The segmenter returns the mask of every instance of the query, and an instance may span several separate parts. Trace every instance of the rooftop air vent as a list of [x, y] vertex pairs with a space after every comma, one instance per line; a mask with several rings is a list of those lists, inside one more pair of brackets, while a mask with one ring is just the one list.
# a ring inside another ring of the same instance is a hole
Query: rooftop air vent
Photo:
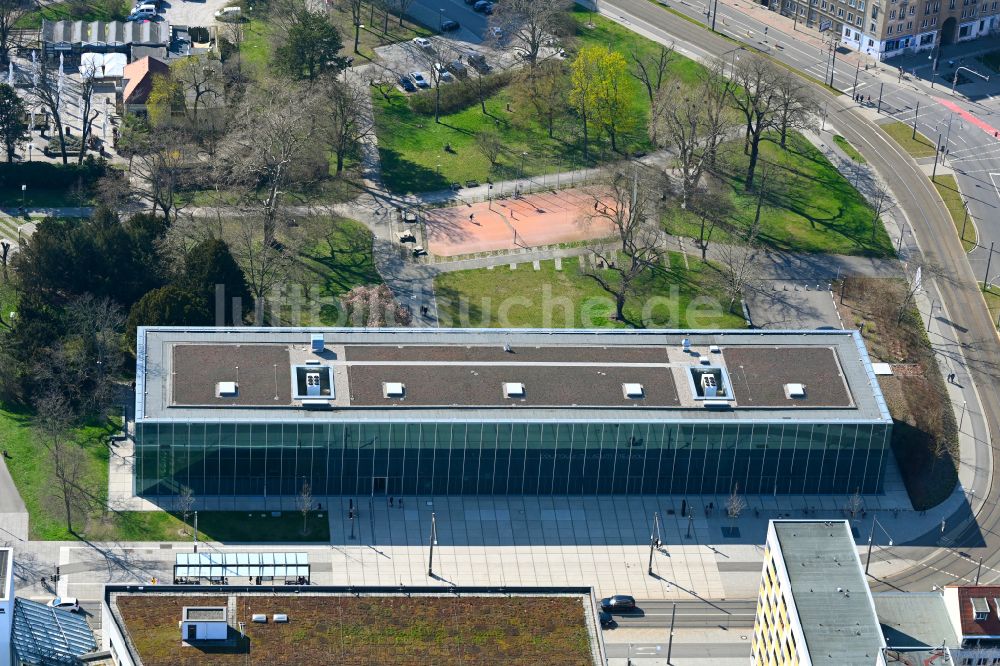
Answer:
[[710, 345], [709, 349], [711, 353], [720, 353], [721, 351], [720, 347], [717, 345]]
[[252, 622], [257, 623], [267, 623], [267, 614], [252, 614]]
[[642, 384], [636, 383], [623, 383], [622, 386], [624, 398], [633, 399], [640, 399], [644, 397], [644, 388]]
[[786, 383], [784, 387], [786, 398], [792, 399], [799, 398], [806, 398], [805, 385], [800, 383]]
[[272, 620], [276, 623], [288, 623], [288, 618], [287, 614], [273, 614]]
[[703, 391], [703, 395], [707, 398], [714, 398], [718, 396], [718, 386], [715, 377], [711, 374], [706, 373], [701, 376], [701, 384]]
[[524, 398], [525, 394], [525, 388], [523, 383], [513, 382], [503, 383], [503, 389], [504, 397], [509, 398]]
[[386, 398], [402, 398], [405, 392], [405, 388], [404, 384], [397, 382], [383, 382], [382, 386], [383, 388], [383, 396]]
[[325, 349], [325, 345], [324, 338], [323, 334], [311, 334], [310, 338], [311, 344], [311, 352], [318, 354], [322, 353]]
[[238, 394], [238, 386], [236, 382], [228, 381], [225, 381], [216, 383], [216, 393], [218, 397], [236, 397]]
[[682, 339], [682, 347], [685, 352], [689, 352], [691, 348], [691, 342], [689, 338], [686, 338]]
[[310, 372], [306, 374], [306, 396], [321, 396], [321, 386], [320, 373], [316, 372]]

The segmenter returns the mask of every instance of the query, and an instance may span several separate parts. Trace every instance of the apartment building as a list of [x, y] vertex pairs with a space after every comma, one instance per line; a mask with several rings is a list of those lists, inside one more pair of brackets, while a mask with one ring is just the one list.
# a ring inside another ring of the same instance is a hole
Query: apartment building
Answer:
[[832, 41], [880, 60], [907, 53], [933, 50], [937, 44], [945, 45], [974, 39], [1000, 29], [1000, 0], [769, 0], [771, 9], [792, 17], [830, 36]]

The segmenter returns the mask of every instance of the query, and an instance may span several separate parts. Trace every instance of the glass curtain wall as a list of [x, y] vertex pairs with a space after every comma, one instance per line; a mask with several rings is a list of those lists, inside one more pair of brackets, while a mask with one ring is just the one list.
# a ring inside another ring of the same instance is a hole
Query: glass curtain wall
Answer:
[[174, 495], [185, 485], [200, 496], [295, 495], [307, 479], [314, 495], [548, 494], [729, 494], [738, 483], [740, 492], [751, 494], [880, 493], [891, 428], [885, 424], [733, 423], [292, 423], [139, 423], [134, 487], [138, 495]]

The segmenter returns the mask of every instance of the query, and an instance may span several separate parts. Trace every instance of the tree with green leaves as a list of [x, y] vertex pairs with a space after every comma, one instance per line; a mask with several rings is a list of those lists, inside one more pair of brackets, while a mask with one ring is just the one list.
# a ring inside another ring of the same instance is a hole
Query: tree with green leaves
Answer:
[[174, 284], [169, 285], [149, 291], [132, 306], [126, 324], [127, 343], [135, 345], [135, 331], [138, 326], [152, 325], [175, 326], [210, 326], [214, 324], [214, 319], [208, 304], [200, 294], [190, 289]]
[[[196, 295], [206, 307], [210, 309], [215, 300], [217, 285], [223, 285], [225, 292], [225, 313], [216, 313], [216, 317], [224, 316], [226, 323], [241, 324], [244, 316], [252, 310], [253, 300], [245, 280], [243, 272], [224, 241], [217, 238], [209, 238], [199, 242], [188, 251], [184, 259], [184, 273], [180, 282], [186, 290]], [[242, 305], [240, 311], [232, 311], [232, 298], [239, 298]]]
[[29, 138], [28, 125], [26, 121], [26, 110], [23, 102], [11, 86], [4, 84], [0, 84], [0, 139], [5, 149], [8, 162], [13, 162], [17, 147]]
[[631, 96], [631, 83], [627, 62], [622, 54], [601, 45], [582, 47], [571, 66], [571, 82], [570, 101], [581, 118], [584, 136], [584, 154], [586, 158], [590, 123], [594, 122], [605, 131], [611, 143], [612, 150], [619, 151], [618, 139], [623, 131], [627, 130], [632, 119]]
[[340, 34], [325, 12], [317, 11], [304, 6], [295, 12], [288, 25], [285, 38], [275, 51], [275, 63], [279, 69], [293, 78], [313, 80], [320, 75], [327, 72], [339, 72], [346, 67], [346, 60], [338, 55], [343, 45]]

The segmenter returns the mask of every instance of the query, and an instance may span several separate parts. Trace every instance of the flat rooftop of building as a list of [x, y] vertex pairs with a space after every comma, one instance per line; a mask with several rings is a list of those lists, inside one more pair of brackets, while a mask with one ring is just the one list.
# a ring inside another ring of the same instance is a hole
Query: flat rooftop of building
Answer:
[[944, 646], [955, 649], [960, 644], [943, 598], [941, 592], [885, 592], [873, 595], [873, 600], [886, 643], [889, 648], [906, 649], [920, 649]]
[[[414, 421], [465, 418], [477, 420], [648, 420], [801, 419], [848, 422], [889, 421], [888, 412], [861, 338], [850, 331], [612, 331], [592, 330], [188, 328], [143, 327], [138, 330], [137, 415], [140, 420], [382, 420], [396, 418]], [[313, 337], [321, 336], [321, 348], [313, 348]]]
[[[323, 588], [305, 588], [299, 593], [214, 586], [197, 591], [174, 587], [152, 591], [130, 591], [120, 586], [109, 586], [104, 595], [113, 619], [136, 663], [146, 666], [208, 665], [295, 666], [303, 664], [461, 664], [480, 666], [499, 664], [557, 664], [569, 666], [592, 666], [600, 662], [596, 637], [597, 625], [589, 593], [467, 593], [461, 588], [435, 592], [412, 590], [404, 596], [395, 588], [368, 591], [358, 588], [327, 591]], [[194, 606], [232, 608], [228, 640], [199, 640], [196, 647], [182, 643], [179, 623], [184, 609]], [[286, 615], [286, 621], [274, 621], [277, 614]], [[265, 616], [266, 622], [253, 621], [254, 616]], [[238, 634], [242, 626], [245, 638]]]
[[777, 520], [772, 522], [779, 543], [796, 609], [812, 663], [816, 666], [874, 666], [884, 644], [868, 586], [862, 571], [855, 544], [846, 521], [797, 520]]

